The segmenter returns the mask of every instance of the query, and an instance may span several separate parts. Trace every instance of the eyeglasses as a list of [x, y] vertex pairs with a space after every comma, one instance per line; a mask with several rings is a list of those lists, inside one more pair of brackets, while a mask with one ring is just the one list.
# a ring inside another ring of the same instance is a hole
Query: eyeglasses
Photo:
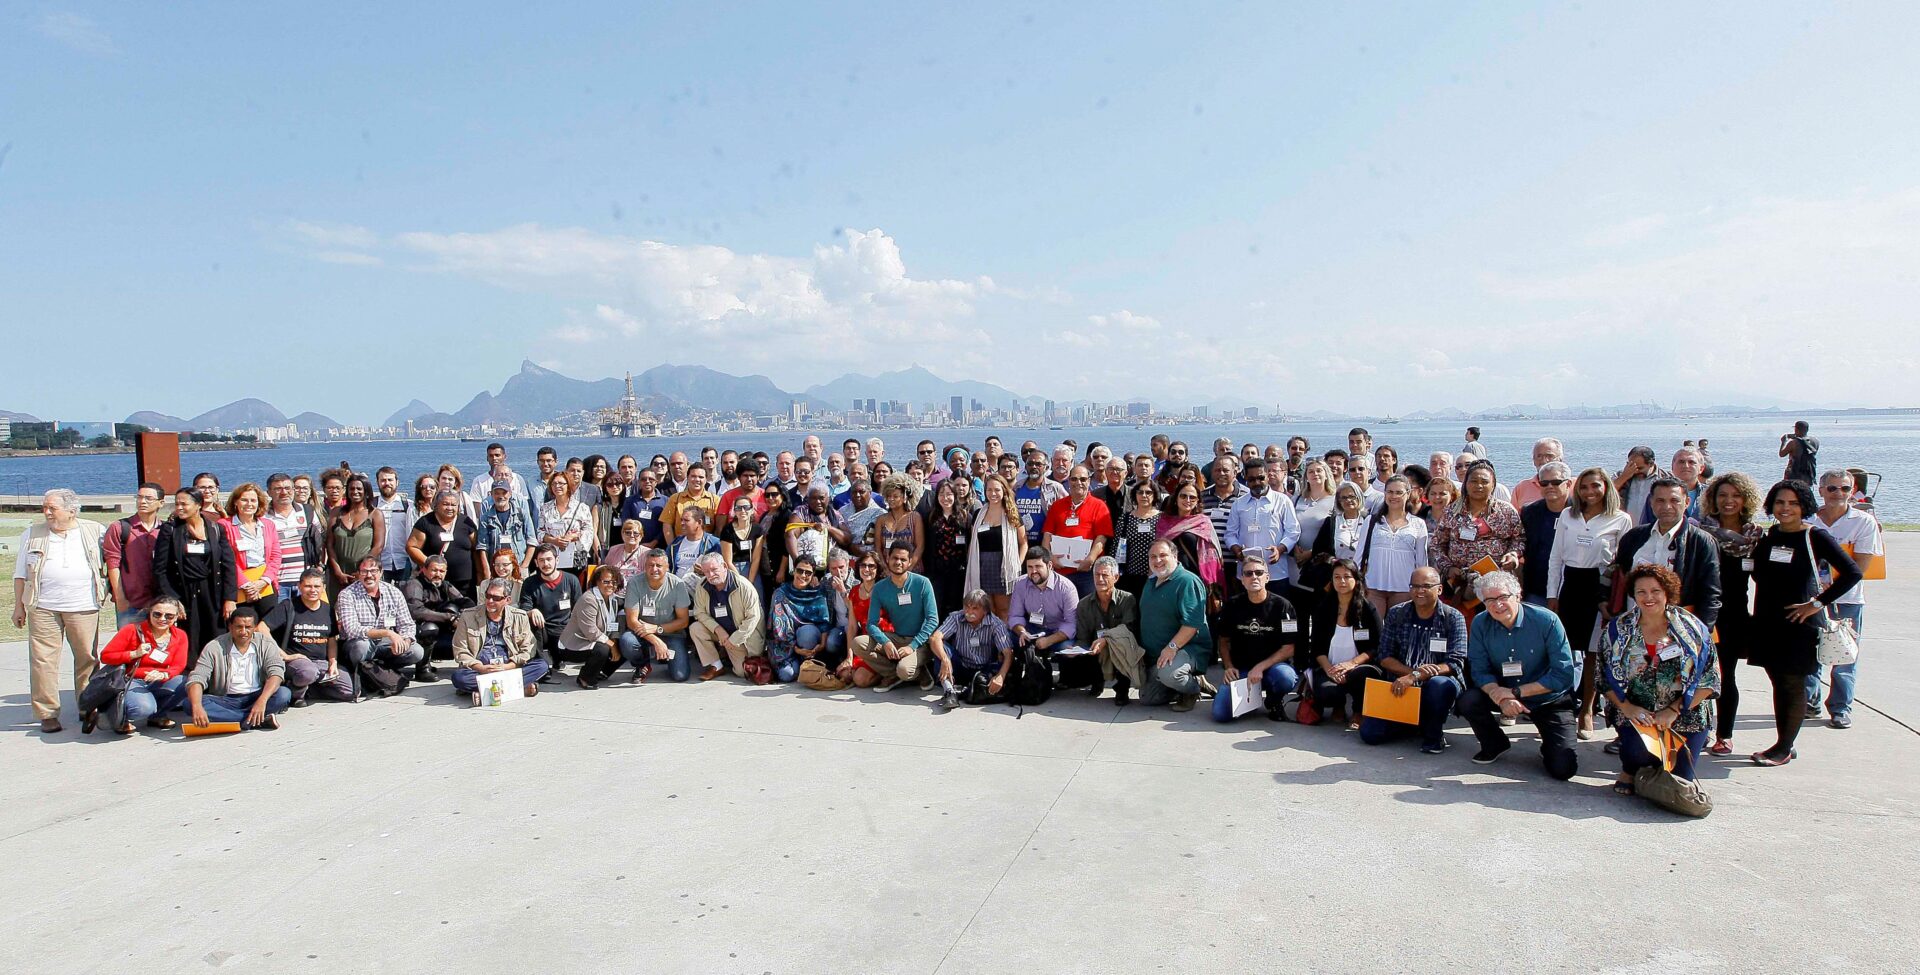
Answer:
[[154, 611], [149, 614], [149, 618], [158, 621], [168, 621], [181, 618], [181, 614], [158, 611]]
[[1846, 492], [1851, 489], [1843, 485], [1827, 485], [1819, 489], [1824, 493], [1829, 493]]
[[1411, 584], [1411, 589], [1422, 590], [1438, 590], [1442, 588], [1441, 583], [1416, 584]]
[[1089, 477], [1069, 477], [1068, 479], [1069, 483], [1089, 483]]
[[1490, 605], [1497, 603], [1502, 603], [1518, 599], [1519, 598], [1516, 594], [1508, 593], [1502, 593], [1496, 595], [1488, 596], [1483, 598], [1483, 603]]
[[917, 451], [918, 454], [925, 455], [930, 455], [936, 452], [931, 448], [922, 448]]
[[1540, 487], [1557, 487], [1568, 483], [1567, 479], [1550, 479], [1548, 480], [1539, 480]]

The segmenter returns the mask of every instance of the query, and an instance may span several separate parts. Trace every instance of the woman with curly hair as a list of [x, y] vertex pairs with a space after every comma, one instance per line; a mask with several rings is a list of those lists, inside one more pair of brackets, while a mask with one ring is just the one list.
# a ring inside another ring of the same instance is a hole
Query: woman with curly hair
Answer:
[[1739, 698], [1736, 676], [1738, 662], [1746, 653], [1753, 636], [1753, 618], [1749, 610], [1754, 546], [1766, 533], [1754, 520], [1762, 504], [1756, 483], [1745, 473], [1729, 472], [1711, 479], [1700, 497], [1702, 518], [1696, 523], [1714, 539], [1717, 545], [1722, 600], [1715, 628], [1721, 681], [1715, 737], [1708, 751], [1717, 756], [1733, 754], [1732, 739]]
[[[1812, 531], [1810, 520], [1817, 508], [1812, 487], [1803, 481], [1780, 481], [1768, 491], [1764, 506], [1776, 521], [1753, 547], [1754, 600], [1752, 638], [1748, 647], [1749, 660], [1767, 670], [1772, 687], [1778, 741], [1772, 746], [1750, 756], [1755, 765], [1774, 767], [1785, 765], [1798, 756], [1794, 744], [1808, 708], [1805, 690], [1805, 678], [1815, 671], [1820, 621], [1831, 604], [1860, 581], [1862, 574], [1856, 563], [1826, 531]], [[1831, 583], [1821, 589], [1819, 566], [1824, 561], [1832, 570]]]
[[1649, 752], [1637, 728], [1656, 728], [1676, 734], [1684, 744], [1675, 754], [1671, 771], [1678, 778], [1694, 781], [1699, 755], [1714, 720], [1710, 701], [1719, 691], [1719, 674], [1708, 626], [1679, 605], [1681, 582], [1671, 568], [1647, 563], [1630, 570], [1626, 582], [1632, 605], [1608, 624], [1602, 656], [1607, 698], [1616, 710], [1622, 770], [1613, 787], [1620, 795], [1633, 795], [1633, 776], [1640, 768], [1664, 764], [1665, 756]]

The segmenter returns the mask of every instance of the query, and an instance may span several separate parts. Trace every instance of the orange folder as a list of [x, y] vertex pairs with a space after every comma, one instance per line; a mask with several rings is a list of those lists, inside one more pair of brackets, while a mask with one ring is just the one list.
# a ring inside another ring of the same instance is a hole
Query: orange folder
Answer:
[[1665, 770], [1671, 772], [1674, 764], [1675, 756], [1673, 737], [1670, 732], [1650, 724], [1631, 723], [1631, 725], [1640, 738], [1643, 745], [1649, 754], [1660, 756]]
[[196, 726], [190, 720], [181, 722], [180, 726], [184, 734], [190, 737], [237, 733], [243, 730], [239, 722], [211, 722], [204, 728]]
[[1418, 725], [1421, 699], [1421, 687], [1410, 687], [1404, 695], [1394, 696], [1391, 681], [1369, 678], [1366, 682], [1362, 712], [1363, 716], [1404, 724]]

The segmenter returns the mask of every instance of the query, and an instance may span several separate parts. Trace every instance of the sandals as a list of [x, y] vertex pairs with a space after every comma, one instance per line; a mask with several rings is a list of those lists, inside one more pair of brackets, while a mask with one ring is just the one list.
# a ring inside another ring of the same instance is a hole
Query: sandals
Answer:
[[1786, 765], [1797, 758], [1797, 749], [1790, 749], [1785, 756], [1776, 757], [1767, 751], [1753, 753], [1750, 758], [1753, 764], [1764, 767], [1777, 767]]
[[146, 725], [151, 728], [166, 730], [170, 730], [178, 727], [178, 722], [172, 719], [162, 716], [157, 715], [147, 719]]
[[1717, 756], [1725, 756], [1734, 753], [1730, 740], [1722, 739], [1716, 739], [1707, 750], [1709, 754]]
[[1629, 779], [1627, 780], [1616, 780], [1612, 785], [1613, 790], [1617, 795], [1624, 796], [1631, 796], [1635, 795], [1635, 787], [1633, 781]]

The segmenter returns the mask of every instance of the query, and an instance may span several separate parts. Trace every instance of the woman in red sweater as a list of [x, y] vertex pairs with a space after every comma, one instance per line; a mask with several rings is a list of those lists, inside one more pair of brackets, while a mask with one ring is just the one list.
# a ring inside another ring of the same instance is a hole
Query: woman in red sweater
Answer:
[[[165, 716], [184, 700], [184, 673], [188, 657], [189, 637], [178, 625], [185, 615], [181, 602], [170, 596], [161, 596], [149, 607], [147, 619], [124, 626], [99, 653], [104, 666], [126, 665], [129, 679], [127, 687], [107, 708], [115, 732], [124, 735], [132, 734], [141, 720], [151, 727], [165, 729], [175, 727], [176, 722]], [[87, 717], [86, 726], [89, 732], [98, 718], [98, 711]]]

